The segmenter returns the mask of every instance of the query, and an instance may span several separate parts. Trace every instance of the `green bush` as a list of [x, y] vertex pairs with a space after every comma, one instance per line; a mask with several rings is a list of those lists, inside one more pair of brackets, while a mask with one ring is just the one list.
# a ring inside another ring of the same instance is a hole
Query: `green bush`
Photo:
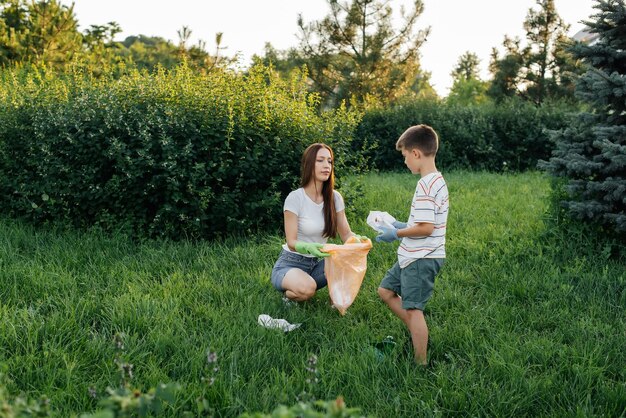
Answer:
[[338, 172], [351, 165], [346, 158], [357, 115], [342, 109], [319, 116], [315, 111], [315, 97], [306, 93], [305, 75], [301, 74], [286, 82], [279, 80], [268, 68], [256, 67], [244, 75], [225, 72], [199, 76], [183, 66], [173, 71], [160, 71], [153, 74], [130, 72], [118, 79], [104, 76], [96, 80], [78, 70], [62, 77], [42, 71], [4, 71], [0, 99], [0, 191], [6, 198], [0, 204], [0, 211], [37, 222], [63, 220], [77, 226], [95, 226], [155, 237], [209, 237], [276, 228], [281, 224], [281, 209], [284, 197], [297, 184], [301, 152], [312, 142], [325, 142], [334, 147], [338, 157]]
[[433, 100], [420, 100], [400, 104], [387, 108], [376, 108], [366, 111], [355, 133], [354, 147], [364, 149], [366, 159], [374, 166], [382, 170], [393, 170], [403, 167], [401, 154], [395, 150], [395, 143], [404, 130], [410, 126], [423, 123], [430, 125], [438, 132], [441, 140], [440, 150], [438, 154], [438, 166], [443, 169], [459, 168], [498, 171], [514, 170], [519, 171], [535, 167], [538, 160], [550, 155], [553, 145], [544, 132], [547, 129], [557, 129], [565, 126], [567, 114], [573, 110], [565, 104], [554, 103], [540, 107], [520, 100], [514, 100], [498, 104], [491, 103], [473, 106], [461, 106]]

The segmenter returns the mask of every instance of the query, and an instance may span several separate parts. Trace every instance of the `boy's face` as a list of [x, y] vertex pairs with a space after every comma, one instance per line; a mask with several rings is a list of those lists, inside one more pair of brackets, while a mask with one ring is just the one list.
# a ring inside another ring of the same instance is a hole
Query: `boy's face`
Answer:
[[410, 150], [402, 147], [402, 156], [403, 154], [405, 164], [412, 174], [416, 174], [420, 173], [420, 154], [419, 150], [415, 149]]

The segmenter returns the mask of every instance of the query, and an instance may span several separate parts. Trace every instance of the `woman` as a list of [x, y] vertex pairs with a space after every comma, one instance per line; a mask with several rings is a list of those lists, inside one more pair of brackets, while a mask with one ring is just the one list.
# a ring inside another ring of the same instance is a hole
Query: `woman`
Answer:
[[317, 143], [308, 147], [303, 154], [301, 166], [301, 188], [291, 192], [285, 200], [284, 209], [284, 224], [286, 241], [272, 271], [271, 280], [275, 288], [283, 292], [288, 299], [295, 301], [303, 301], [312, 297], [316, 291], [328, 285], [324, 273], [324, 257], [331, 255], [320, 251], [329, 237], [336, 237], [337, 232], [344, 242], [353, 235], [346, 217], [343, 199], [339, 192], [334, 190], [334, 163], [332, 150], [328, 145]]

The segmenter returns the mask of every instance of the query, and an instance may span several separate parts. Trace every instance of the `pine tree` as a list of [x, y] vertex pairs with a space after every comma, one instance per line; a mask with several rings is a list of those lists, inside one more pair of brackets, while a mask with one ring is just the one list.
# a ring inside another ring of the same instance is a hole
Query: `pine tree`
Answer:
[[517, 96], [540, 104], [549, 99], [572, 98], [572, 88], [570, 74], [581, 74], [575, 62], [567, 51], [567, 47], [571, 40], [565, 35], [569, 27], [559, 15], [556, 9], [554, 0], [536, 0], [537, 9], [529, 9], [528, 13], [523, 25], [526, 33], [525, 46], [520, 39], [506, 36], [502, 45], [506, 51], [502, 58], [494, 47], [489, 68], [493, 75], [493, 79], [488, 94], [497, 101], [510, 97]]
[[480, 61], [477, 55], [468, 51], [461, 55], [456, 65], [451, 74], [453, 81], [453, 85], [446, 100], [449, 103], [465, 106], [472, 104], [477, 104], [484, 103], [487, 99], [486, 93], [488, 86], [487, 82], [480, 80], [479, 75], [479, 65]]
[[41, 63], [53, 66], [61, 66], [72, 58], [81, 48], [81, 35], [78, 31], [78, 24], [73, 11], [73, 4], [68, 7], [64, 5], [58, 0], [40, 0], [36, 1], [16, 0], [5, 0], [0, 2], [0, 65], [12, 62], [28, 62]]
[[570, 128], [554, 132], [553, 138], [556, 142], [556, 148], [550, 161], [540, 164], [552, 174], [567, 178], [567, 197], [563, 204], [574, 218], [599, 225], [608, 233], [614, 233], [623, 239], [626, 232], [626, 44], [626, 0], [597, 0], [593, 7], [598, 10], [586, 24], [591, 32], [599, 34], [598, 42], [589, 45], [578, 43], [572, 49], [573, 54], [589, 66], [577, 83], [576, 90], [577, 96], [588, 104], [587, 112], [579, 114]]
[[401, 8], [402, 24], [397, 30], [394, 26], [391, 0], [327, 0], [331, 10], [330, 14], [321, 20], [305, 24], [302, 15], [297, 19], [300, 30], [300, 49], [308, 67], [309, 74], [323, 100], [332, 106], [339, 104], [343, 100], [356, 99], [359, 103], [373, 97], [386, 102], [392, 101], [411, 92], [423, 95], [434, 95], [434, 91], [428, 82], [429, 75], [421, 69], [419, 59], [419, 49], [429, 33], [429, 28], [422, 30], [416, 30], [415, 25], [424, 8], [422, 0], [412, 0], [413, 6], [408, 14]]

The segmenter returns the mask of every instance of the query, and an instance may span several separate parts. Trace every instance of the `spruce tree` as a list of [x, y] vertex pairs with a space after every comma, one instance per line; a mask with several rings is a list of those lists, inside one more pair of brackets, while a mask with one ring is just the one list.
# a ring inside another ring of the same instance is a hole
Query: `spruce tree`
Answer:
[[574, 218], [600, 226], [606, 233], [614, 233], [623, 240], [626, 235], [626, 72], [626, 0], [597, 0], [593, 7], [597, 11], [586, 24], [591, 32], [599, 35], [597, 42], [588, 44], [578, 43], [572, 47], [573, 54], [587, 64], [587, 70], [577, 82], [576, 95], [587, 104], [586, 111], [578, 115], [570, 127], [552, 134], [557, 146], [549, 162], [539, 164], [555, 175], [566, 178], [566, 198], [562, 203]]

